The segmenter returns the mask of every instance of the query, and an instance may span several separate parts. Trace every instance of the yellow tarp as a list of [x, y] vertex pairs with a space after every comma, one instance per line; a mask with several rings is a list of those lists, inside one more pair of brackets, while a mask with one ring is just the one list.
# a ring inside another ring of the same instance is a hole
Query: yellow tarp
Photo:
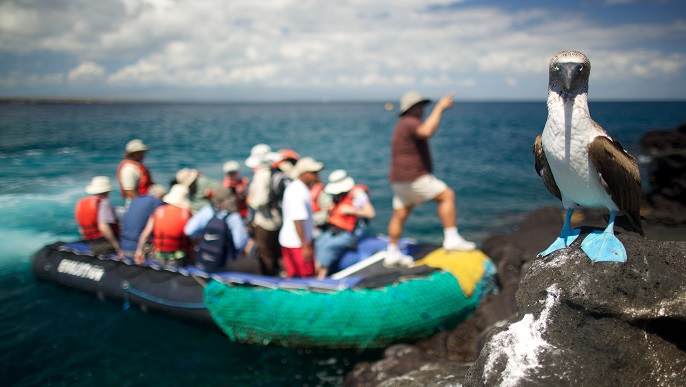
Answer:
[[474, 291], [478, 282], [482, 279], [485, 269], [484, 261], [489, 260], [489, 257], [479, 250], [465, 251], [447, 251], [442, 248], [440, 248], [427, 255], [419, 261], [415, 262], [415, 265], [424, 265], [448, 271], [456, 277], [466, 297], [470, 297]]

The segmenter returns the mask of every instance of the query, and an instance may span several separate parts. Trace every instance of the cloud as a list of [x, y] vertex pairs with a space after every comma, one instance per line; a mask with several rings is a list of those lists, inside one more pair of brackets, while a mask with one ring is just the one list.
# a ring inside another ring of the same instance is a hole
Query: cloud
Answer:
[[105, 69], [101, 66], [94, 62], [87, 61], [81, 63], [75, 68], [69, 72], [67, 78], [70, 82], [81, 83], [87, 83], [97, 81], [103, 79], [105, 73]]
[[[191, 1], [187, 0], [65, 0], [29, 3], [9, 0], [0, 4], [0, 50], [17, 56], [39, 50], [49, 50], [73, 59], [64, 66], [64, 76], [71, 82], [88, 82], [121, 89], [147, 87], [214, 89], [242, 87], [247, 88], [386, 88], [390, 90], [409, 87], [465, 87], [477, 92], [485, 84], [525, 88], [529, 77], [546, 77], [546, 63], [553, 54], [564, 49], [579, 49], [592, 59], [595, 79], [626, 79], [630, 75], [641, 79], [664, 78], [682, 72], [686, 65], [683, 48], [678, 42], [686, 38], [686, 27], [679, 20], [660, 23], [625, 22], [609, 24], [599, 22], [576, 8], [565, 9], [563, 18], [557, 8], [508, 9], [481, 5], [477, 2], [389, 0], [372, 1], [322, 2], [311, 0], [237, 0], [229, 2], [218, 0]], [[673, 48], [658, 46], [654, 42], [672, 42]]]

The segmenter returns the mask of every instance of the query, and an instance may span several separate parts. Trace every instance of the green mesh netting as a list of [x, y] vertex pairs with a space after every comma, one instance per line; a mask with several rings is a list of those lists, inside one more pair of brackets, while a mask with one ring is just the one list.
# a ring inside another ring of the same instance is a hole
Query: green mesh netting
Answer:
[[[212, 281], [205, 287], [205, 302], [215, 321], [233, 341], [262, 344], [273, 343], [291, 347], [356, 348], [360, 349], [385, 347], [394, 342], [418, 339], [429, 335], [442, 328], [450, 328], [468, 317], [486, 292], [477, 289], [471, 299], [465, 296], [454, 276], [446, 272], [440, 271], [423, 278], [412, 279], [376, 289], [349, 289], [327, 293], [302, 290], [273, 289], [231, 285]], [[481, 281], [477, 288], [488, 286], [486, 281]]]

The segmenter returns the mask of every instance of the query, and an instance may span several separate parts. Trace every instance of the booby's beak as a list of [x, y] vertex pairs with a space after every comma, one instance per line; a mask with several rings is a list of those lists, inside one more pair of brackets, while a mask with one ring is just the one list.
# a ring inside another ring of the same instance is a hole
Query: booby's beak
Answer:
[[576, 89], [579, 84], [582, 77], [583, 64], [575, 63], [558, 63], [556, 67], [556, 72], [555, 76], [559, 84], [568, 90]]

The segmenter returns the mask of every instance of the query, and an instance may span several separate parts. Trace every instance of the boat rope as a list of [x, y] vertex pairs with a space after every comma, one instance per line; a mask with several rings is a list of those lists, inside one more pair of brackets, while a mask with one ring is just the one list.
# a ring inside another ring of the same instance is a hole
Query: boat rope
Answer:
[[125, 282], [122, 286], [124, 290], [124, 302], [123, 309], [127, 311], [130, 307], [129, 294], [132, 294], [142, 299], [162, 305], [179, 308], [194, 309], [205, 309], [208, 307], [203, 303], [198, 303], [174, 301], [164, 299], [133, 288], [129, 283]]

